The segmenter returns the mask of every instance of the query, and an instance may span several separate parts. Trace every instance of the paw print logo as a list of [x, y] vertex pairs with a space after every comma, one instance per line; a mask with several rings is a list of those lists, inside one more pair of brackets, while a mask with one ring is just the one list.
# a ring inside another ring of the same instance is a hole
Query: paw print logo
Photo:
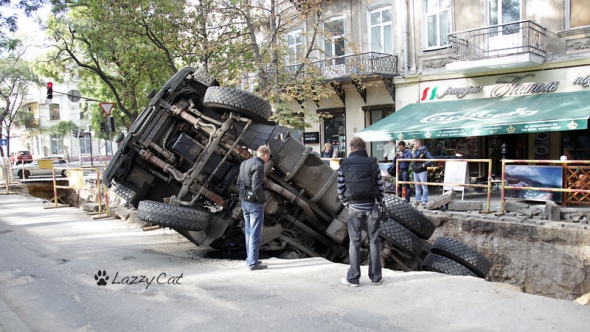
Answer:
[[97, 274], [94, 275], [94, 279], [97, 281], [97, 285], [100, 286], [106, 286], [107, 284], [106, 280], [107, 282], [109, 279], [110, 278], [106, 275], [106, 271], [104, 270], [99, 270]]

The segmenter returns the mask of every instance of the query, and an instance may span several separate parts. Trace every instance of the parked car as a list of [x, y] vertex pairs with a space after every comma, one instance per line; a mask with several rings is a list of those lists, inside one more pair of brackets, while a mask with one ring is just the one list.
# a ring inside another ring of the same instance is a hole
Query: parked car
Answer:
[[29, 151], [23, 150], [22, 151], [12, 152], [10, 155], [10, 163], [17, 164], [29, 163], [33, 162], [33, 157], [30, 153]]
[[53, 174], [53, 170], [50, 168], [40, 168], [39, 161], [44, 160], [52, 160], [53, 168], [61, 168], [56, 171], [56, 175], [67, 176], [67, 169], [60, 169], [66, 167], [77, 167], [78, 163], [68, 163], [64, 158], [55, 156], [48, 156], [46, 157], [42, 157], [35, 161], [31, 163], [13, 167], [12, 173], [14, 177], [24, 179], [28, 178], [32, 176], [50, 176]]
[[[265, 168], [267, 174], [264, 186], [268, 202], [264, 205], [265, 217], [260, 250], [268, 255], [284, 258], [317, 257], [321, 256], [336, 262], [346, 262], [348, 254], [347, 211], [337, 197], [337, 172], [321, 160], [319, 155], [288, 134], [290, 129], [267, 121], [271, 115], [271, 106], [267, 101], [245, 91], [220, 86], [215, 79], [190, 67], [178, 71], [151, 100], [133, 124], [104, 172], [103, 181], [107, 186], [116, 185], [115, 193], [137, 208], [137, 217], [146, 222], [172, 228], [198, 246], [209, 246], [228, 253], [244, 251], [244, 238], [241, 221], [242, 215], [236, 183], [240, 164], [254, 155], [250, 152], [265, 144], [271, 149], [272, 155]], [[457, 269], [452, 264], [461, 264], [456, 260], [434, 255], [423, 268], [422, 263], [431, 250], [428, 240], [436, 227], [426, 216], [401, 199], [388, 194], [385, 200], [386, 217], [381, 226], [382, 243], [381, 254], [387, 267], [400, 270], [430, 269], [454, 274], [457, 270], [466, 275], [484, 275], [488, 273], [485, 266], [475, 274], [467, 268]], [[454, 247], [449, 250], [459, 257], [480, 254]]]

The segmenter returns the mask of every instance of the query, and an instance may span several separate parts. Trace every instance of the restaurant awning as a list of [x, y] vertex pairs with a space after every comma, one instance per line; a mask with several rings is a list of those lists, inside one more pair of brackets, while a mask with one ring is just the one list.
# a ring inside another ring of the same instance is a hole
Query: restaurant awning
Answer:
[[578, 92], [533, 94], [533, 95], [437, 102], [431, 102], [410, 104], [378, 122], [356, 133], [355, 136], [361, 137], [366, 141], [382, 141], [407, 139], [463, 137], [559, 131], [586, 129], [590, 112], [590, 91]]

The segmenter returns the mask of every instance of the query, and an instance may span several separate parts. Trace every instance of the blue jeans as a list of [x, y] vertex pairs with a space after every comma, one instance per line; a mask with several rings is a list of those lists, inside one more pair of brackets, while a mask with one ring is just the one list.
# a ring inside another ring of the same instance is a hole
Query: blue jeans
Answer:
[[[399, 172], [399, 180], [402, 181], [408, 181], [410, 180], [409, 173], [408, 169], [400, 169]], [[410, 203], [411, 189], [410, 184], [405, 184], [403, 185], [406, 189], [406, 195], [405, 200]], [[402, 185], [398, 185], [398, 192], [400, 197], [401, 197], [403, 192], [402, 189]]]
[[349, 255], [350, 267], [347, 274], [347, 279], [349, 283], [355, 284], [359, 284], [359, 280], [361, 275], [360, 266], [360, 251], [362, 230], [365, 229], [368, 235], [370, 251], [369, 262], [369, 278], [374, 282], [379, 282], [382, 278], [382, 269], [380, 257], [380, 246], [379, 233], [380, 221], [370, 218], [371, 211], [362, 211], [349, 208], [348, 227], [350, 243], [349, 248]]
[[[428, 196], [429, 192], [428, 187], [427, 185], [419, 185], [415, 184], [416, 190], [416, 202], [418, 202], [422, 199], [423, 203], [427, 203], [428, 201]], [[415, 182], [427, 182], [427, 176], [428, 172], [424, 171], [426, 172], [414, 173], [414, 178]]]
[[259, 251], [261, 239], [261, 233], [264, 221], [264, 209], [262, 204], [242, 201], [241, 205], [243, 212], [245, 223], [245, 240], [247, 255], [246, 264], [251, 268], [257, 265], [259, 255]]

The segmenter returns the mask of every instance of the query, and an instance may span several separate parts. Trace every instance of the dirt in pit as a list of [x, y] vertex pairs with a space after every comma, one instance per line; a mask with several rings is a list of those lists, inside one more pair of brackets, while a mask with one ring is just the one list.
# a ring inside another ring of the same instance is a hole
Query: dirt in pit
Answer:
[[[19, 194], [28, 195], [53, 202], [55, 196], [54, 194], [53, 181], [32, 181], [30, 180], [24, 183], [13, 184], [9, 186], [9, 190]], [[78, 207], [80, 203], [76, 190], [72, 189], [57, 188], [58, 203], [63, 204], [67, 204], [74, 207]], [[68, 180], [58, 180], [56, 182], [57, 186], [68, 186]]]

